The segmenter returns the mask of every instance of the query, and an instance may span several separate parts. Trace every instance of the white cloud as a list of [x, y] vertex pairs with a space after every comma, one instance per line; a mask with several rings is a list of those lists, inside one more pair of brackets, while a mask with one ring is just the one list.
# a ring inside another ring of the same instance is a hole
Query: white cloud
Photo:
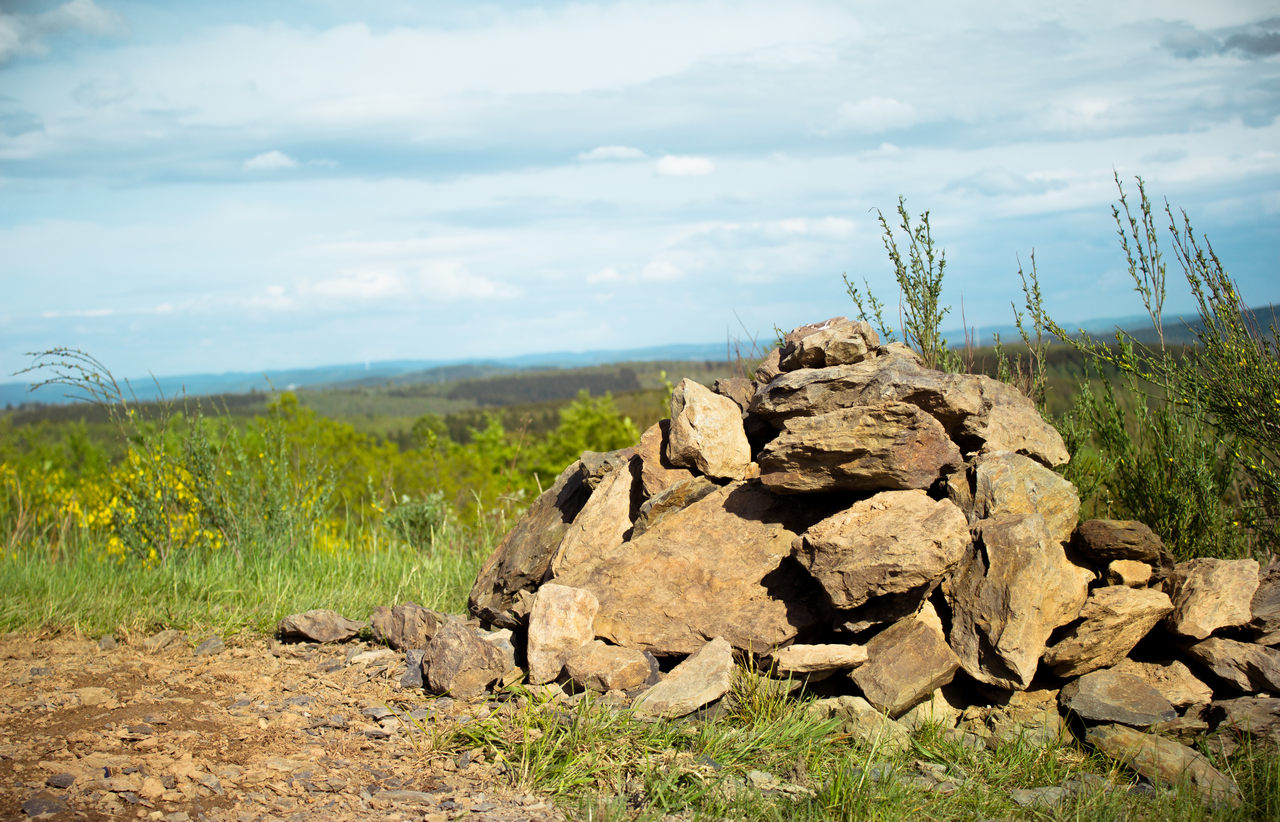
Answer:
[[643, 279], [655, 282], [670, 282], [678, 280], [682, 277], [683, 273], [680, 268], [667, 260], [654, 260], [646, 265], [643, 269], [641, 275]]
[[612, 267], [607, 267], [587, 275], [586, 280], [587, 284], [609, 284], [622, 282], [624, 278], [621, 273]]
[[[398, 272], [388, 269], [365, 269], [340, 272], [343, 276], [308, 284], [305, 290], [324, 297], [347, 299], [376, 299], [389, 297], [402, 293], [404, 289], [404, 281]], [[267, 296], [272, 296], [269, 288]]]
[[837, 116], [837, 125], [839, 129], [865, 133], [873, 133], [906, 127], [918, 122], [915, 108], [911, 105], [890, 97], [872, 96], [853, 103], [845, 103], [840, 106]]
[[519, 296], [519, 290], [509, 285], [470, 272], [462, 261], [430, 261], [420, 267], [418, 274], [418, 284], [424, 296], [437, 298], [448, 301], [482, 299], [509, 299]]
[[639, 149], [633, 147], [618, 145], [608, 145], [597, 147], [589, 151], [580, 153], [577, 159], [584, 161], [631, 160], [640, 160], [648, 158], [646, 153]]
[[286, 154], [278, 150], [272, 150], [257, 155], [245, 161], [242, 168], [247, 171], [270, 171], [290, 169], [297, 167], [298, 163]]
[[655, 165], [656, 172], [662, 176], [703, 176], [712, 173], [715, 165], [708, 158], [696, 156], [665, 155], [658, 160]]
[[778, 221], [778, 226], [785, 234], [803, 235], [829, 239], [838, 239], [850, 236], [855, 232], [855, 224], [851, 219], [833, 217], [815, 218], [791, 218]]
[[88, 309], [52, 311], [44, 311], [41, 316], [46, 319], [71, 318], [84, 318], [105, 317], [115, 315], [114, 309], [108, 308], [99, 308], [97, 309]]

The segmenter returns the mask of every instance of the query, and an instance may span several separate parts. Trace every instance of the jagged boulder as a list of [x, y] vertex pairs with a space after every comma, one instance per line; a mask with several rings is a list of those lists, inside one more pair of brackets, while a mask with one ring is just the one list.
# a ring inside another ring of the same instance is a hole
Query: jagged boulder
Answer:
[[684, 379], [674, 389], [671, 400], [671, 426], [667, 449], [667, 458], [672, 465], [694, 469], [710, 478], [741, 479], [751, 461], [751, 450], [742, 422], [741, 410], [733, 400], [716, 394], [692, 380]]

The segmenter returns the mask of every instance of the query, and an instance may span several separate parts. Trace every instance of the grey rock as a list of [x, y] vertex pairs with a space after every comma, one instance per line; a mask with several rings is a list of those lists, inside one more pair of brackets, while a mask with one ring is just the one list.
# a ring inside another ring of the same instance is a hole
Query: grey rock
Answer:
[[1174, 607], [1165, 621], [1171, 630], [1183, 636], [1204, 639], [1220, 628], [1244, 625], [1252, 619], [1251, 602], [1259, 586], [1259, 564], [1253, 559], [1227, 560], [1203, 557], [1177, 564], [1164, 583]]
[[1280, 696], [1280, 649], [1274, 648], [1217, 637], [1211, 637], [1187, 647], [1188, 654], [1221, 678], [1245, 693], [1267, 692]]
[[200, 656], [213, 655], [222, 652], [225, 648], [225, 644], [221, 638], [216, 636], [212, 636], [200, 643], [193, 651], [193, 656]]
[[1138, 677], [1111, 669], [1103, 669], [1088, 673], [1066, 684], [1061, 690], [1060, 699], [1062, 706], [1086, 720], [1117, 723], [1146, 728], [1158, 722], [1166, 722], [1176, 718], [1177, 714], [1172, 705], [1157, 691]]
[[910, 403], [892, 402], [879, 405], [846, 407], [822, 414], [782, 420], [782, 432], [765, 446], [759, 457], [761, 480], [772, 489], [784, 492], [860, 491], [885, 489], [928, 488], [943, 475], [959, 470], [962, 462], [960, 452], [936, 419]]
[[309, 641], [323, 643], [340, 642], [354, 638], [362, 629], [366, 627], [367, 623], [348, 619], [329, 609], [315, 609], [301, 613], [285, 616], [278, 625], [277, 632], [281, 639], [293, 641]]
[[405, 653], [406, 670], [400, 681], [402, 688], [424, 688], [423, 664], [424, 649], [407, 649]]
[[1222, 718], [1218, 725], [1219, 730], [1226, 728], [1269, 740], [1275, 743], [1280, 743], [1280, 699], [1260, 697], [1242, 697], [1233, 699], [1217, 700], [1212, 703], [1212, 709], [1221, 714]]
[[99, 649], [103, 651], [115, 650], [119, 646], [113, 635], [105, 635], [99, 639], [98, 644]]
[[21, 807], [24, 814], [29, 817], [36, 819], [66, 812], [70, 810], [68, 803], [64, 799], [55, 796], [45, 791], [40, 791], [23, 802]]
[[633, 708], [638, 715], [671, 718], [686, 715], [718, 699], [727, 693], [732, 683], [734, 668], [732, 648], [726, 640], [716, 637], [674, 668], [662, 681], [646, 690], [636, 699]]
[[1067, 796], [1067, 791], [1064, 787], [1051, 786], [1021, 789], [1015, 789], [1011, 792], [1010, 799], [1019, 806], [1029, 807], [1053, 808], [1063, 803]]

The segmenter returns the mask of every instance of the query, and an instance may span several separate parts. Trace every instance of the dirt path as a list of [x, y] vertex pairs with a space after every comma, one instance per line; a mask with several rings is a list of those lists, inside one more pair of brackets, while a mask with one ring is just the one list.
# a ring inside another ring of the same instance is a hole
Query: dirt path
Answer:
[[487, 762], [479, 751], [435, 752], [432, 739], [494, 708], [492, 703], [463, 703], [398, 688], [404, 666], [401, 654], [357, 642], [334, 646], [282, 645], [263, 638], [242, 639], [215, 653], [197, 656], [184, 639], [152, 652], [138, 639], [107, 649], [85, 638], [40, 639], [13, 633], [0, 638], [0, 819], [76, 819], [235, 820], [526, 820], [562, 818], [546, 799], [514, 790], [503, 766]]

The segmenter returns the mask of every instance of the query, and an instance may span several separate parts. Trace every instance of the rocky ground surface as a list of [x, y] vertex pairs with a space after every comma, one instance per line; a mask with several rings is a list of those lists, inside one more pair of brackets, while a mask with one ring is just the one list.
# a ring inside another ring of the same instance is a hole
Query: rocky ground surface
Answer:
[[11, 634], [0, 637], [0, 818], [65, 820], [135, 819], [232, 821], [249, 820], [533, 820], [562, 818], [548, 799], [519, 791], [501, 763], [486, 762], [482, 752], [438, 743], [481, 713], [496, 710], [493, 702], [466, 703], [399, 688], [404, 655], [359, 641], [340, 645], [282, 644], [263, 637], [236, 639], [223, 648], [217, 639], [198, 649], [173, 631], [155, 636], [121, 641]]

